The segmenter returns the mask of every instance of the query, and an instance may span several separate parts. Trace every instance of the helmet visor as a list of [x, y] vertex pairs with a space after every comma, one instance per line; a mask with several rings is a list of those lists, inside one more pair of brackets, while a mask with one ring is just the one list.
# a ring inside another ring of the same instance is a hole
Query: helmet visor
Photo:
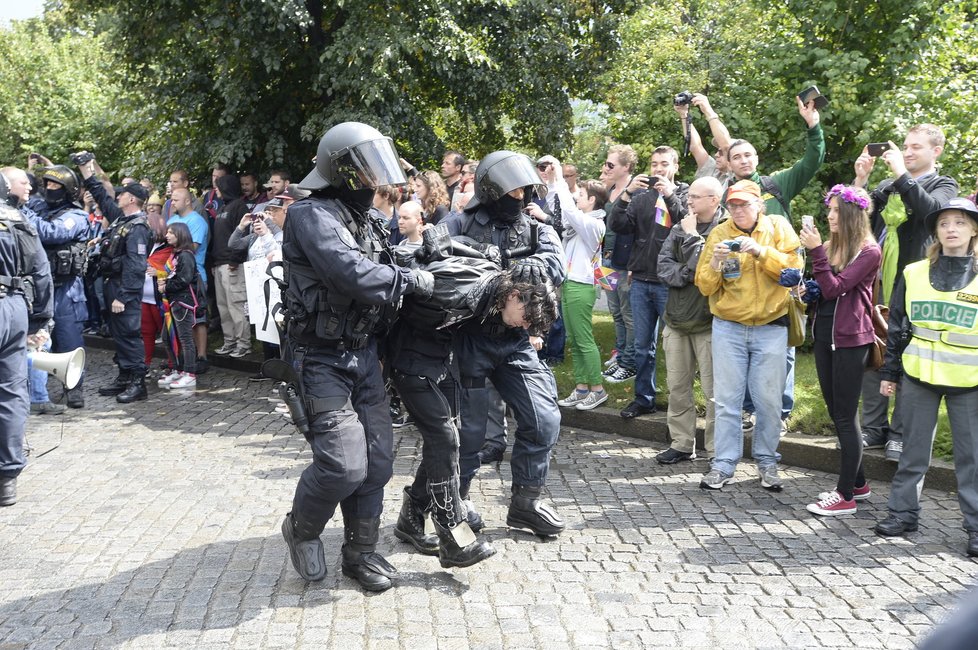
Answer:
[[382, 185], [402, 185], [407, 182], [399, 162], [398, 155], [391, 138], [366, 141], [353, 146], [341, 154], [336, 161], [337, 174], [352, 189], [375, 188]]
[[536, 189], [538, 195], [544, 198], [547, 194], [547, 188], [530, 159], [523, 155], [515, 155], [499, 161], [486, 170], [481, 179], [477, 178], [477, 183], [482, 191], [484, 198], [490, 201], [495, 201], [511, 191], [532, 186]]

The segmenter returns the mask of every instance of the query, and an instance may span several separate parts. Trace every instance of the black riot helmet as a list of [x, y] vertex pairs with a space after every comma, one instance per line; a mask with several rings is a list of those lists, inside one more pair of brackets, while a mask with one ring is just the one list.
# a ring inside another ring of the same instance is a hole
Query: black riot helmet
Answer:
[[69, 202], [74, 202], [79, 198], [80, 194], [81, 182], [76, 172], [70, 168], [64, 165], [56, 165], [49, 168], [45, 168], [40, 178], [41, 182], [52, 181], [61, 184], [65, 189]]
[[502, 150], [491, 153], [482, 159], [476, 170], [474, 195], [464, 210], [469, 211], [481, 205], [489, 204], [498, 200], [509, 192], [519, 188], [525, 188], [524, 205], [531, 199], [531, 191], [535, 190], [540, 198], [545, 198], [548, 189], [540, 177], [532, 161], [525, 154]]
[[301, 189], [318, 190], [328, 187], [349, 190], [358, 190], [386, 185], [401, 185], [407, 182], [399, 163], [399, 157], [391, 139], [372, 127], [358, 122], [345, 122], [332, 127], [324, 134], [318, 146], [315, 168], [298, 184]]

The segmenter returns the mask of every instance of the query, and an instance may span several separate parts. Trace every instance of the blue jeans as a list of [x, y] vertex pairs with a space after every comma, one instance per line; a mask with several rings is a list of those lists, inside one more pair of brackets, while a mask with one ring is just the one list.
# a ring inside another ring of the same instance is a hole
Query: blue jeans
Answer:
[[656, 360], [656, 344], [658, 336], [659, 320], [665, 313], [668, 291], [668, 286], [662, 284], [633, 279], [630, 294], [635, 336], [634, 347], [634, 355], [636, 372], [634, 401], [644, 406], [653, 406], [656, 392], [655, 378]]
[[[28, 379], [30, 398], [30, 404], [42, 404], [50, 401], [49, 395], [46, 387], [49, 375], [46, 371], [31, 368], [28, 372]], [[51, 348], [51, 343], [49, 339], [42, 347], [42, 351], [49, 352]]]
[[[784, 390], [782, 396], [781, 420], [785, 420], [790, 416], [794, 403], [793, 393], [794, 389], [794, 379], [795, 347], [789, 347], [787, 351], [787, 371]], [[749, 387], [748, 387], [744, 399], [743, 410], [751, 414], [755, 411]]]
[[776, 450], [780, 440], [781, 397], [786, 376], [787, 327], [775, 325], [748, 326], [714, 317], [713, 336], [714, 394], [716, 410], [715, 439], [716, 456], [711, 467], [731, 477], [743, 454], [743, 435], [741, 415], [745, 392], [749, 386], [754, 400], [756, 420], [753, 434], [752, 455], [760, 469], [778, 464], [780, 457]]

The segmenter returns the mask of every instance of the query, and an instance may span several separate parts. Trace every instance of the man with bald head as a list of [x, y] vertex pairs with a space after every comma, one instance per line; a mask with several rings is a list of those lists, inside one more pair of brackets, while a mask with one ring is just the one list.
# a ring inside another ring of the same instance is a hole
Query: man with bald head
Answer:
[[398, 211], [398, 229], [400, 233], [405, 239], [398, 244], [398, 247], [413, 250], [421, 246], [422, 238], [422, 232], [424, 223], [423, 218], [423, 210], [421, 205], [414, 201], [404, 202]]
[[[194, 245], [196, 266], [200, 275], [206, 286], [208, 279], [205, 268], [205, 259], [209, 237], [209, 226], [207, 220], [193, 208], [194, 198], [189, 189], [181, 186], [172, 190], [171, 199], [172, 214], [167, 221], [168, 226], [174, 223], [184, 223], [190, 230]], [[197, 361], [198, 374], [202, 373], [201, 368], [206, 368], [207, 358], [207, 323], [205, 318], [200, 318], [193, 329], [196, 348], [199, 355]]]
[[698, 368], [706, 405], [706, 421], [704, 439], [707, 458], [712, 455], [715, 412], [713, 400], [712, 321], [708, 300], [694, 284], [696, 266], [707, 237], [718, 222], [723, 212], [720, 202], [724, 187], [714, 176], [705, 176], [694, 181], [689, 187], [686, 199], [688, 212], [670, 231], [659, 253], [658, 272], [660, 281], [669, 287], [664, 319], [663, 346], [665, 351], [669, 397], [667, 421], [672, 441], [670, 448], [655, 457], [661, 465], [695, 459], [696, 411], [693, 396], [694, 379]]

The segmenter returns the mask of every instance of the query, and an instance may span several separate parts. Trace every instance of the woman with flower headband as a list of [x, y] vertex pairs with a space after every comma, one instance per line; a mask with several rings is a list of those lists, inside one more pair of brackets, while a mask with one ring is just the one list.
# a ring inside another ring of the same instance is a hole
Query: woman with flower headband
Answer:
[[870, 348], [874, 343], [874, 328], [872, 322], [873, 286], [881, 264], [882, 253], [873, 236], [870, 225], [871, 201], [865, 189], [838, 184], [831, 188], [824, 199], [828, 209], [827, 220], [831, 239], [823, 244], [818, 230], [811, 224], [805, 224], [798, 238], [808, 251], [813, 263], [813, 274], [821, 293], [815, 303], [813, 325], [814, 352], [820, 388], [836, 429], [841, 449], [840, 476], [835, 490], [819, 494], [815, 502], [807, 505], [808, 510], [816, 515], [829, 516], [856, 513], [856, 501], [868, 499], [871, 493], [862, 468], [862, 444], [857, 415], [862, 384], [852, 378], [862, 376]]

